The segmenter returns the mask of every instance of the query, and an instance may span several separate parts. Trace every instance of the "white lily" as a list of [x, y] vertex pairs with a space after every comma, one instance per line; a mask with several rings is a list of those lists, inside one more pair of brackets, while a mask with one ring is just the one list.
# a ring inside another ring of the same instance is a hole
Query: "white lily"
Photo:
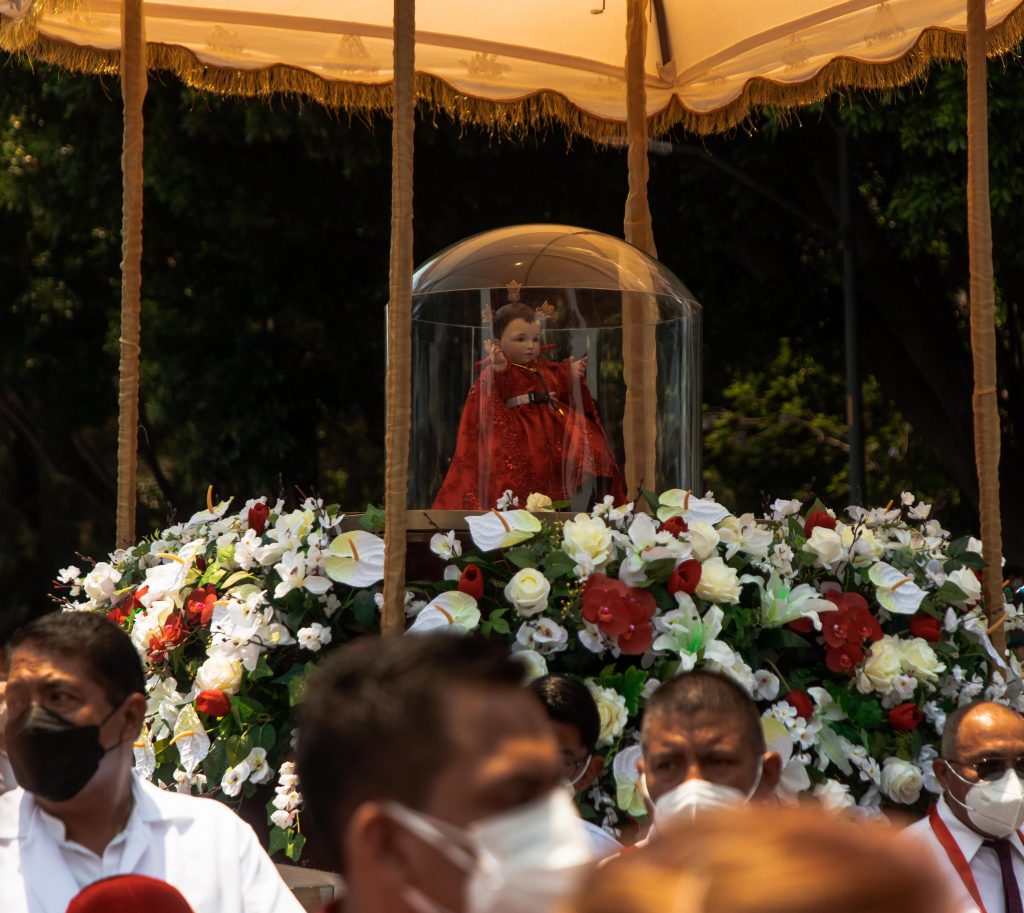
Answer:
[[384, 542], [380, 537], [365, 531], [359, 530], [343, 533], [332, 541], [328, 551], [330, 555], [325, 562], [326, 574], [333, 580], [355, 587], [370, 587], [384, 578]]
[[729, 516], [729, 510], [710, 498], [701, 498], [694, 496], [692, 492], [679, 489], [672, 489], [661, 494], [657, 513], [658, 519], [663, 521], [675, 516], [682, 516], [687, 523], [697, 520], [713, 525]]
[[527, 510], [516, 510], [504, 511], [492, 510], [487, 513], [473, 517], [466, 517], [474, 544], [484, 552], [507, 547], [523, 542], [531, 538], [542, 529], [541, 521]]
[[315, 595], [323, 595], [331, 586], [331, 581], [320, 575], [308, 573], [307, 561], [304, 555], [296, 551], [287, 551], [281, 556], [281, 560], [274, 568], [282, 578], [273, 592], [276, 599], [280, 599], [293, 589], [304, 589]]
[[878, 562], [871, 567], [868, 574], [870, 580], [876, 587], [876, 598], [881, 606], [891, 613], [909, 615], [917, 611], [926, 594], [910, 577], [885, 562]]
[[767, 558], [768, 549], [774, 540], [774, 531], [758, 525], [752, 513], [748, 513], [736, 518], [735, 524], [730, 521], [721, 525], [719, 532], [721, 541], [726, 544], [725, 561], [730, 560], [738, 551], [758, 559]]
[[740, 578], [742, 584], [754, 583], [758, 588], [761, 602], [761, 625], [767, 628], [776, 628], [802, 618], [810, 618], [816, 630], [822, 630], [818, 613], [834, 611], [838, 609], [837, 605], [821, 597], [812, 585], [804, 584], [792, 587], [788, 581], [773, 570], [767, 582], [760, 575], [745, 575]]
[[694, 668], [699, 658], [716, 661], [724, 665], [731, 665], [734, 658], [733, 651], [724, 643], [716, 639], [721, 630], [724, 613], [717, 605], [711, 606], [702, 618], [693, 600], [686, 593], [678, 592], [675, 597], [679, 608], [668, 612], [654, 620], [655, 627], [662, 632], [651, 645], [654, 650], [667, 650], [677, 653], [680, 658], [680, 672], [689, 671]]
[[407, 629], [406, 634], [418, 634], [436, 631], [446, 631], [457, 634], [468, 633], [479, 625], [481, 616], [475, 597], [458, 591], [449, 591], [439, 595], [420, 611], [412, 625]]

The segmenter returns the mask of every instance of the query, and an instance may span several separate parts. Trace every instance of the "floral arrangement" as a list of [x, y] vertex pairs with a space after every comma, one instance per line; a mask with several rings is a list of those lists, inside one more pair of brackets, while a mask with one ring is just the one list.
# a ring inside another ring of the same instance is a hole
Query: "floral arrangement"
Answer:
[[[407, 634], [441, 630], [505, 639], [528, 679], [550, 672], [571, 672], [587, 681], [599, 708], [607, 774], [583, 799], [583, 812], [615, 832], [627, 817], [646, 814], [638, 776], [638, 718], [654, 689], [681, 671], [704, 667], [732, 676], [759, 701], [768, 745], [783, 757], [782, 799], [811, 795], [827, 805], [876, 813], [889, 804], [920, 810], [938, 789], [930, 770], [947, 713], [981, 696], [1024, 709], [1019, 662], [996, 653], [981, 603], [981, 542], [952, 537], [909, 492], [883, 509], [848, 508], [842, 518], [818, 504], [776, 500], [765, 516], [735, 515], [711, 496], [675, 490], [645, 496], [650, 513], [606, 499], [589, 513], [561, 520], [545, 496], [533, 494], [521, 510], [509, 492], [494, 511], [470, 518], [467, 548], [454, 532], [438, 531], [429, 545], [438, 558], [438, 580], [410, 584], [406, 596]], [[337, 509], [310, 498], [294, 511], [260, 498], [231, 514], [229, 501], [209, 508], [82, 573], [73, 566], [60, 572], [66, 609], [105, 611], [127, 629], [147, 664], [149, 700], [146, 728], [135, 749], [138, 772], [164, 786], [236, 800], [275, 780], [275, 796], [268, 804], [272, 848], [296, 859], [302, 850], [300, 791], [291, 761], [295, 711], [306, 677], [329, 646], [377, 629], [384, 556], [377, 511], [363, 515], [364, 529], [343, 531]], [[1009, 631], [1024, 629], [1024, 615], [1008, 590], [1000, 623]]]

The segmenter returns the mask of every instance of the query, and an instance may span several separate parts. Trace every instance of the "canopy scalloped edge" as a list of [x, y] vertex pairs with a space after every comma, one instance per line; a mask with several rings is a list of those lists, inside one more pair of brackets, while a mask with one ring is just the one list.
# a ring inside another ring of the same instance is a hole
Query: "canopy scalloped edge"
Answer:
[[[719, 109], [700, 113], [686, 108], [676, 96], [663, 108], [647, 117], [650, 136], [663, 136], [677, 126], [700, 136], [725, 132], [745, 122], [753, 111], [764, 108], [796, 108], [817, 102], [839, 88], [881, 90], [902, 86], [924, 75], [934, 61], [965, 59], [966, 35], [934, 27], [924, 31], [907, 53], [895, 60], [874, 65], [847, 57], [835, 58], [811, 79], [797, 84], [782, 84], [763, 77], [750, 78], [736, 98]], [[209, 66], [184, 47], [161, 44], [148, 45], [148, 69], [170, 73], [192, 88], [225, 96], [262, 98], [279, 95], [311, 100], [329, 108], [357, 115], [390, 112], [392, 103], [391, 85], [332, 81], [286, 64], [246, 71]], [[416, 99], [430, 110], [444, 112], [459, 122], [478, 126], [505, 135], [519, 135], [527, 131], [561, 125], [570, 136], [582, 136], [599, 143], [624, 143], [626, 123], [600, 118], [581, 109], [560, 93], [544, 90], [507, 102], [468, 96], [436, 76], [421, 73], [416, 75]], [[68, 44], [38, 34], [31, 14], [23, 20], [0, 22], [0, 50], [81, 73], [116, 75], [119, 69], [119, 52]], [[986, 35], [988, 56], [1001, 56], [1016, 47], [1024, 36], [1024, 1]]]

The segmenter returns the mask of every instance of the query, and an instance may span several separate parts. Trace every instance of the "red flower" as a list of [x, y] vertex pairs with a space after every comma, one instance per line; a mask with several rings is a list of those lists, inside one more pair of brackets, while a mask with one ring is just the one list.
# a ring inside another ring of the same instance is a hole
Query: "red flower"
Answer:
[[831, 598], [835, 595], [830, 593], [827, 598], [838, 606], [836, 611], [822, 612], [820, 616], [822, 627], [822, 632], [826, 645], [830, 648], [840, 648], [849, 643], [858, 644], [863, 641], [852, 622], [850, 611], [840, 603], [838, 598]]
[[813, 622], [811, 618], [799, 618], [791, 622], [787, 623], [787, 628], [796, 633], [803, 634], [808, 634], [814, 632]]
[[858, 644], [848, 642], [838, 647], [828, 646], [826, 650], [826, 664], [831, 671], [840, 674], [852, 674], [857, 665], [862, 661], [864, 655], [862, 647]]
[[702, 573], [702, 566], [700, 561], [693, 559], [687, 559], [674, 569], [667, 582], [668, 592], [673, 595], [680, 591], [690, 595], [694, 593], [700, 581]]
[[661, 523], [659, 527], [659, 531], [664, 531], [669, 533], [678, 538], [679, 535], [688, 532], [688, 525], [682, 516], [675, 516], [669, 518]]
[[262, 502], [257, 502], [248, 510], [247, 520], [249, 528], [255, 531], [257, 535], [262, 535], [265, 529], [267, 520], [270, 512], [268, 506]]
[[203, 690], [197, 695], [194, 702], [197, 710], [210, 716], [217, 717], [224, 717], [230, 711], [230, 698], [224, 691], [217, 689]]
[[213, 584], [208, 584], [194, 590], [188, 594], [182, 609], [186, 622], [191, 625], [209, 626], [218, 597]]
[[788, 703], [796, 709], [799, 716], [807, 720], [811, 719], [814, 709], [814, 703], [810, 696], [804, 690], [795, 690], [787, 693], [782, 699]]
[[836, 519], [824, 511], [814, 510], [808, 516], [805, 522], [804, 529], [805, 536], [810, 538], [812, 531], [815, 527], [824, 527], [831, 530], [835, 530], [836, 526]]
[[480, 569], [474, 563], [468, 563], [460, 576], [457, 586], [458, 591], [470, 595], [478, 600], [482, 598], [484, 590], [485, 579]]
[[130, 618], [136, 611], [143, 608], [141, 597], [145, 595], [148, 591], [148, 585], [144, 585], [136, 590], [128, 596], [116, 607], [106, 613], [107, 617], [119, 624]]
[[942, 627], [940, 621], [927, 613], [921, 612], [917, 612], [910, 620], [909, 627], [910, 631], [915, 637], [919, 637], [931, 643], [940, 642], [942, 634]]
[[840, 594], [839, 604], [849, 610], [849, 624], [851, 628], [859, 637], [859, 644], [865, 639], [874, 642], [882, 638], [883, 632], [880, 624], [870, 611], [866, 599], [860, 594], [853, 592]]
[[894, 729], [902, 731], [910, 731], [916, 729], [924, 719], [924, 714], [914, 702], [906, 702], [892, 708], [887, 715], [890, 726]]
[[622, 653], [629, 655], [643, 654], [651, 645], [653, 637], [649, 622], [657, 610], [654, 598], [647, 590], [630, 587], [620, 581], [611, 579], [600, 573], [590, 575], [583, 594], [582, 615], [588, 621], [597, 625], [603, 634], [618, 638], [618, 646]]
[[151, 636], [149, 644], [149, 659], [153, 662], [161, 662], [165, 660], [167, 651], [181, 643], [187, 636], [188, 632], [182, 624], [182, 617], [175, 613], [170, 616], [164, 624], [161, 630]]

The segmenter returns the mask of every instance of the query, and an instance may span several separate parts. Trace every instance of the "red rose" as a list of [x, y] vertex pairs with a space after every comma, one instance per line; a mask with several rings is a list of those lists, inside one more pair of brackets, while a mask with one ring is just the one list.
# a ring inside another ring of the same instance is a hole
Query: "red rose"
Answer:
[[484, 590], [485, 579], [480, 569], [474, 564], [468, 563], [460, 576], [457, 586], [458, 591], [470, 595], [478, 600], [482, 598]]
[[804, 529], [805, 536], [810, 538], [812, 531], [815, 527], [824, 527], [831, 530], [835, 530], [836, 526], [836, 519], [824, 511], [818, 510], [814, 510], [808, 516], [805, 522]]
[[148, 585], [144, 585], [136, 590], [128, 596], [115, 608], [107, 612], [107, 617], [119, 624], [128, 619], [138, 610], [144, 608], [141, 598], [148, 592]]
[[186, 622], [191, 625], [209, 626], [218, 597], [213, 583], [197, 588], [188, 594], [182, 609]]
[[782, 699], [788, 703], [796, 709], [799, 716], [809, 721], [814, 713], [814, 703], [810, 696], [804, 690], [795, 690], [787, 693]]
[[894, 729], [902, 731], [910, 731], [916, 729], [924, 719], [924, 714], [914, 702], [906, 702], [892, 708], [887, 715], [890, 726]]
[[628, 655], [640, 655], [650, 647], [653, 637], [649, 622], [657, 610], [654, 598], [647, 590], [630, 587], [620, 581], [611, 579], [599, 572], [589, 576], [583, 593], [582, 614], [587, 621], [597, 625], [603, 634], [617, 638], [620, 651]]
[[910, 620], [909, 627], [910, 631], [915, 637], [919, 637], [931, 643], [940, 642], [942, 634], [942, 626], [940, 620], [924, 612], [917, 612]]
[[659, 527], [659, 531], [668, 532], [676, 538], [682, 534], [688, 532], [688, 525], [682, 516], [674, 516], [662, 522]]
[[255, 531], [258, 536], [263, 534], [270, 511], [267, 505], [262, 502], [257, 502], [248, 510], [247, 520], [249, 528]]
[[217, 689], [203, 690], [197, 695], [194, 702], [197, 710], [210, 716], [217, 717], [224, 717], [230, 711], [230, 698], [224, 691]]
[[864, 654], [861, 646], [857, 644], [848, 642], [838, 647], [828, 646], [826, 650], [826, 664], [830, 670], [836, 673], [851, 675], [858, 664], [862, 661]]
[[693, 559], [687, 559], [674, 569], [667, 582], [668, 592], [673, 595], [680, 591], [690, 595], [694, 593], [701, 579], [702, 571], [702, 566], [700, 561]]

